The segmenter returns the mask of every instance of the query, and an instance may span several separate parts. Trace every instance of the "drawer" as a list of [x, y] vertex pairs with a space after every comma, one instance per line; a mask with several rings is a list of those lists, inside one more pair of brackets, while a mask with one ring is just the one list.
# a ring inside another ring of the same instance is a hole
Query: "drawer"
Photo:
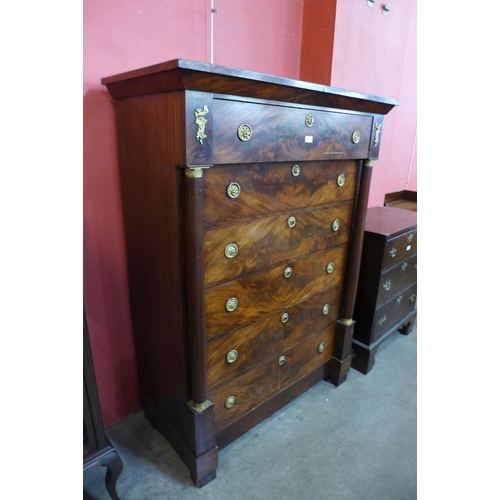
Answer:
[[[330, 359], [333, 353], [334, 325], [330, 325], [289, 350], [276, 353], [275, 357], [264, 364], [260, 365], [214, 390], [209, 392], [209, 398], [214, 402], [216, 431], [219, 431], [274, 395]], [[319, 346], [324, 341], [324, 350], [320, 353]], [[280, 365], [279, 360], [281, 356], [285, 357], [284, 363]]]
[[[207, 340], [225, 332], [233, 330], [262, 319], [268, 315], [282, 311], [334, 286], [339, 284], [343, 278], [346, 258], [346, 245], [286, 262], [207, 290], [205, 296], [206, 326]], [[329, 267], [329, 263], [333, 263], [333, 272]], [[290, 271], [291, 275], [287, 277]]]
[[388, 241], [386, 244], [383, 266], [383, 270], [387, 269], [395, 265], [417, 251], [417, 230], [414, 229]]
[[214, 222], [241, 219], [295, 209], [324, 205], [329, 205], [353, 199], [355, 194], [357, 169], [356, 162], [349, 161], [309, 162], [299, 163], [295, 162], [272, 164], [261, 164], [218, 166], [207, 169], [203, 177], [203, 215], [205, 223], [209, 225]]
[[[336, 322], [340, 313], [341, 294], [342, 288], [339, 286], [317, 295], [295, 306], [290, 307], [217, 340], [207, 343], [207, 383], [209, 390], [248, 370], [253, 366], [264, 362], [271, 357], [275, 358], [285, 351], [317, 332]], [[326, 303], [331, 307], [326, 316], [322, 311]]]
[[281, 161], [295, 161], [337, 159], [363, 159], [368, 157], [372, 122], [372, 116], [328, 111], [317, 109], [309, 109], [214, 99], [213, 108], [213, 160], [215, 164]]
[[353, 206], [351, 202], [346, 204], [305, 210], [296, 210], [272, 216], [206, 230], [204, 236], [204, 250], [205, 284], [209, 287], [248, 272], [266, 267], [303, 255], [324, 250], [348, 242]]
[[409, 287], [396, 296], [391, 300], [382, 306], [376, 311], [374, 323], [374, 330], [372, 342], [376, 340], [395, 325], [415, 308], [417, 288], [417, 283]]
[[381, 305], [417, 280], [417, 255], [415, 254], [409, 258], [399, 262], [397, 265], [386, 271], [382, 274], [378, 291], [377, 300], [377, 306]]

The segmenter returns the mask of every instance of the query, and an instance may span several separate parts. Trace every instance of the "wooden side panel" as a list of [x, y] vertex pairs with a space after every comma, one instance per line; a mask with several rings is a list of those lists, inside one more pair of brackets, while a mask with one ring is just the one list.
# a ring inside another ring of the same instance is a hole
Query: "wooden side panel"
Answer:
[[[272, 216], [210, 229], [205, 231], [204, 240], [205, 282], [208, 287], [226, 280], [237, 278], [242, 274], [300, 256], [324, 250], [347, 242], [349, 237], [353, 206], [351, 202], [340, 205], [304, 210], [296, 210]], [[237, 255], [228, 257], [225, 251], [229, 244], [237, 245]], [[335, 220], [339, 221], [339, 227], [335, 232], [332, 227]]]
[[[214, 135], [217, 139], [213, 143], [214, 164], [280, 161], [294, 161], [340, 159], [367, 159], [371, 132], [372, 116], [324, 111], [312, 108], [299, 108], [214, 99]], [[251, 128], [251, 137], [247, 140], [241, 140], [238, 135], [238, 129], [243, 124]], [[307, 125], [307, 117], [313, 117], [311, 126]]]
[[[224, 337], [209, 343], [207, 347], [208, 377], [208, 383], [209, 391], [251, 368], [252, 366], [263, 363], [271, 357], [277, 358], [282, 353], [317, 332], [336, 322], [340, 311], [341, 287], [337, 287], [317, 295], [295, 306], [287, 308], [283, 311], [272, 315]], [[236, 350], [238, 354], [237, 360], [230, 364], [227, 360], [228, 351]], [[330, 314], [323, 314], [323, 308], [325, 304], [331, 305]], [[283, 323], [283, 316], [286, 312], [286, 319]]]
[[[209, 169], [204, 176], [204, 218], [206, 225], [210, 226], [219, 221], [228, 221], [265, 215], [282, 211], [337, 203], [352, 200], [355, 196], [357, 167], [355, 161], [330, 161], [328, 162], [291, 162], [272, 164], [259, 164], [220, 166]], [[241, 189], [240, 195], [235, 199], [228, 197], [227, 190], [230, 183], [238, 183]], [[295, 177], [291, 169], [296, 165], [300, 165], [300, 173]], [[345, 179], [341, 187], [342, 179], [338, 180], [341, 174]]]
[[[184, 130], [178, 125], [184, 123], [184, 98], [181, 92], [146, 96], [116, 101], [116, 107], [121, 181], [126, 242], [131, 310], [140, 386], [152, 400], [157, 401], [179, 391], [184, 385], [185, 366], [182, 333], [184, 329], [182, 293], [184, 289], [181, 226], [176, 161], [183, 162], [185, 158], [183, 148]], [[171, 265], [175, 261], [182, 265]]]
[[[206, 313], [207, 335], [208, 339], [259, 320], [268, 315], [299, 303], [314, 295], [333, 287], [341, 282], [344, 272], [346, 253], [346, 247], [342, 246], [334, 249], [300, 258], [244, 277], [207, 290], [206, 295]], [[238, 302], [236, 309], [230, 312], [226, 310], [227, 300], [236, 298]], [[335, 265], [332, 273], [327, 273], [327, 268], [330, 261]], [[287, 278], [284, 273], [289, 266], [292, 270], [292, 275]]]

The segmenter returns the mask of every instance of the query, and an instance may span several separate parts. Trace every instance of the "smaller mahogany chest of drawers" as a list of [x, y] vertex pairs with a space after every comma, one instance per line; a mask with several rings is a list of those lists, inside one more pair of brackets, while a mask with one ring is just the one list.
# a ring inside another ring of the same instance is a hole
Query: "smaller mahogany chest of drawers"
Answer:
[[375, 362], [375, 355], [381, 343], [397, 330], [406, 335], [411, 332], [416, 314], [417, 274], [417, 212], [385, 207], [377, 207], [367, 210], [360, 273], [353, 318], [356, 322], [353, 339], [353, 349], [355, 356], [351, 366], [365, 375], [372, 369]]

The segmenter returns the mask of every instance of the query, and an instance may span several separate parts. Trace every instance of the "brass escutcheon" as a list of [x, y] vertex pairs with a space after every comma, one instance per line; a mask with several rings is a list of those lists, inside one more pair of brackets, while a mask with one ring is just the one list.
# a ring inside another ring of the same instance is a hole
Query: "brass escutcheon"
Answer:
[[334, 263], [332, 262], [330, 262], [327, 266], [326, 270], [328, 274], [331, 274], [333, 272], [334, 268]]
[[387, 282], [383, 284], [383, 286], [384, 290], [389, 291], [391, 287], [391, 282], [389, 279]]
[[341, 173], [338, 177], [337, 179], [337, 183], [339, 187], [340, 187], [344, 186], [345, 182], [345, 175]]
[[353, 132], [352, 137], [352, 142], [355, 144], [359, 143], [361, 136], [360, 132], [357, 130]]
[[321, 342], [318, 347], [317, 349], [319, 354], [320, 353], [324, 352], [326, 344], [324, 343], [326, 342]]
[[237, 360], [238, 356], [238, 352], [235, 350], [230, 350], [227, 355], [226, 358], [227, 362], [230, 364], [234, 363]]
[[378, 323], [381, 327], [382, 325], [386, 320], [386, 318], [387, 320], [386, 315], [385, 315], [381, 317], [378, 322]]
[[285, 278], [289, 278], [292, 274], [292, 269], [291, 267], [287, 267], [284, 272], [284, 274]]
[[232, 244], [227, 245], [225, 249], [225, 256], [229, 259], [230, 259], [234, 258], [237, 254], [239, 249], [237, 245], [234, 243], [230, 243]]
[[230, 198], [234, 199], [238, 197], [239, 196], [241, 192], [241, 188], [239, 184], [235, 182], [232, 182], [228, 185], [227, 190], [227, 194]]
[[408, 264], [406, 261], [401, 267], [402, 271], [405, 271], [408, 265]]
[[281, 317], [281, 321], [284, 323], [286, 323], [287, 322], [289, 318], [289, 314], [285, 312]]
[[236, 397], [234, 396], [229, 396], [226, 400], [224, 404], [224, 406], [228, 409], [229, 409], [235, 406], [236, 402]]
[[322, 313], [325, 315], [327, 315], [330, 311], [330, 306], [329, 304], [325, 304], [322, 309]]
[[307, 127], [312, 127], [314, 123], [314, 119], [312, 115], [307, 115], [305, 122]]
[[335, 219], [332, 224], [332, 227], [333, 231], [338, 231], [340, 227], [340, 223], [339, 219]]
[[278, 361], [278, 364], [281, 366], [285, 363], [286, 359], [286, 358], [284, 355], [280, 357]]
[[293, 166], [291, 171], [293, 176], [298, 176], [300, 173], [301, 169], [299, 165], [297, 164]]
[[229, 299], [228, 299], [225, 306], [227, 311], [229, 312], [233, 312], [238, 306], [238, 300], [235, 298], [231, 298]]
[[244, 142], [249, 141], [252, 136], [252, 130], [250, 126], [246, 124], [241, 124], [238, 128], [237, 134], [239, 139]]
[[397, 254], [397, 250], [393, 247], [390, 251], [389, 253], [390, 257], [394, 258], [396, 255]]
[[296, 223], [296, 218], [294, 216], [290, 216], [288, 220], [288, 226], [291, 228], [295, 227]]

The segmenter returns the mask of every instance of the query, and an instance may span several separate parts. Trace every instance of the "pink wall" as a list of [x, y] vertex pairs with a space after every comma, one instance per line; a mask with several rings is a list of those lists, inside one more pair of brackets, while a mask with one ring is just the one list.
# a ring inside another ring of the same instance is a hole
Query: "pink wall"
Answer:
[[385, 119], [380, 159], [375, 163], [369, 200], [369, 207], [382, 205], [385, 193], [404, 189], [417, 190], [416, 163], [416, 154], [412, 155], [416, 134], [416, 0], [394, 1], [390, 3], [392, 7], [387, 17], [382, 15], [382, 7], [385, 2], [381, 0], [376, 2], [373, 8], [369, 8], [366, 1], [337, 0], [337, 11], [334, 40], [334, 51], [331, 78], [331, 85], [338, 87], [396, 99], [401, 102], [400, 106], [393, 109]]
[[[113, 104], [105, 88], [100, 83], [101, 78], [122, 72], [177, 58], [210, 62], [211, 0], [141, 0], [84, 0], [83, 20], [84, 24], [84, 167], [83, 171], [84, 209], [84, 295], [98, 387], [105, 427], [139, 409], [138, 390], [129, 306], [117, 149]], [[299, 78], [303, 0], [255, 0], [251, 2], [240, 0], [219, 0], [216, 5], [219, 10], [214, 16], [214, 63], [294, 78]]]
[[[84, 172], [84, 297], [104, 422], [107, 426], [139, 409], [138, 388], [130, 317], [115, 125], [112, 99], [99, 81], [104, 77], [176, 58], [182, 58], [211, 62], [211, 1], [199, 0], [84, 0]], [[327, 64], [331, 69], [331, 85], [398, 99], [403, 103], [386, 118], [381, 158], [375, 167], [370, 205], [381, 204], [384, 193], [405, 188], [415, 130], [415, 44], [416, 0], [393, 4], [393, 9], [387, 18], [380, 14], [381, 2], [370, 10], [364, 1], [338, 0], [334, 33], [325, 33], [322, 39], [334, 44], [333, 63], [331, 58], [332, 46], [325, 47], [328, 59], [317, 56], [318, 46], [311, 42], [315, 26], [323, 26], [325, 18], [334, 19], [332, 12], [321, 12], [335, 4], [335, 0], [321, 0], [321, 6], [307, 11], [305, 28], [306, 44], [301, 44], [305, 0], [217, 0], [218, 11], [213, 17], [214, 32], [213, 63], [293, 78], [301, 77], [301, 57], [305, 79], [324, 78], [325, 68], [318, 72], [303, 60], [307, 57], [316, 64]], [[414, 156], [409, 189], [416, 189], [416, 154]]]

